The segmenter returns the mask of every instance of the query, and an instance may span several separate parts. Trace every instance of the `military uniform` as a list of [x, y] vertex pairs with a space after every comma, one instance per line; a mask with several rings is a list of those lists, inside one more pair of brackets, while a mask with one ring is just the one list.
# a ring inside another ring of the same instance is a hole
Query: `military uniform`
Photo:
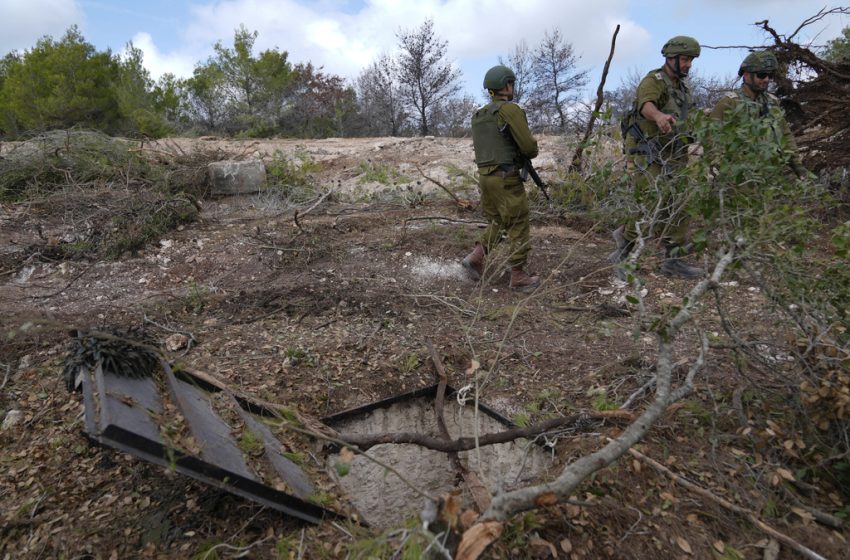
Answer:
[[489, 224], [478, 240], [488, 253], [499, 243], [503, 231], [507, 232], [510, 249], [509, 262], [511, 266], [522, 266], [527, 262], [530, 251], [530, 233], [528, 200], [519, 172], [522, 167], [521, 157], [532, 159], [538, 155], [538, 144], [530, 132], [525, 111], [515, 103], [495, 97], [489, 104], [478, 109], [472, 117], [472, 132], [476, 163], [478, 167], [482, 209]]
[[[632, 129], [628, 130], [625, 140], [625, 150], [629, 157], [628, 166], [637, 188], [643, 188], [659, 179], [663, 179], [682, 169], [687, 164], [687, 145], [690, 139], [674, 126], [670, 134], [661, 134], [656, 123], [643, 117], [640, 112], [646, 102], [652, 102], [661, 112], [676, 116], [681, 127], [693, 105], [693, 99], [685, 79], [673, 80], [661, 67], [647, 74], [640, 83], [637, 90], [633, 126], [639, 127], [640, 133]], [[669, 244], [685, 245], [687, 232], [687, 221], [682, 217], [666, 214], [658, 216], [661, 221], [666, 223], [665, 237]], [[630, 221], [624, 228], [623, 237], [630, 242], [637, 238], [635, 223]]]
[[476, 110], [471, 122], [475, 160], [478, 167], [482, 209], [489, 223], [472, 250], [461, 262], [471, 280], [480, 280], [484, 272], [485, 257], [501, 240], [503, 231], [507, 233], [509, 243], [510, 285], [511, 290], [529, 293], [540, 285], [540, 277], [526, 274], [524, 267], [530, 253], [530, 236], [528, 200], [520, 173], [526, 161], [538, 156], [538, 144], [530, 132], [525, 112], [516, 104], [511, 102], [516, 77], [511, 69], [503, 65], [497, 65], [488, 70], [482, 83], [491, 96], [491, 102]]
[[[652, 219], [664, 229], [654, 226], [652, 231], [641, 231], [640, 236], [661, 235], [665, 248], [665, 258], [660, 266], [664, 274], [685, 278], [697, 278], [705, 274], [703, 270], [684, 263], [680, 257], [685, 251], [688, 223], [687, 214], [674, 211], [675, 205], [673, 200], [658, 199], [656, 185], [663, 181], [670, 181], [670, 186], [676, 186], [671, 180], [681, 173], [687, 163], [689, 136], [682, 131], [694, 102], [686, 78], [691, 62], [700, 55], [700, 45], [693, 37], [677, 36], [667, 41], [660, 52], [665, 58], [664, 66], [648, 73], [639, 83], [633, 109], [623, 120], [624, 148], [627, 155], [627, 167], [632, 177], [636, 199], [648, 198], [647, 203], [658, 210]], [[624, 280], [627, 276], [623, 263], [632, 251], [639, 234], [637, 222], [632, 218], [613, 232], [616, 247], [608, 257], [617, 276]], [[670, 131], [664, 134], [654, 118], [662, 120], [670, 125]], [[650, 119], [643, 115], [647, 111]]]
[[712, 119], [723, 121], [726, 112], [732, 110], [740, 104], [744, 104], [748, 113], [754, 117], [769, 119], [770, 123], [770, 136], [759, 140], [776, 144], [786, 157], [790, 168], [800, 177], [807, 172], [797, 151], [797, 145], [780, 105], [779, 99], [774, 95], [768, 92], [754, 92], [755, 98], [750, 98], [743, 87], [735, 91], [726, 92], [713, 109], [710, 115]]

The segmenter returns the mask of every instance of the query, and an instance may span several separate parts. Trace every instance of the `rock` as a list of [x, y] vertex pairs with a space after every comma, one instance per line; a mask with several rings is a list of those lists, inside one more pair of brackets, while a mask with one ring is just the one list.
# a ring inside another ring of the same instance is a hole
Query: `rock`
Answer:
[[21, 373], [30, 368], [32, 364], [32, 356], [28, 354], [23, 356], [20, 360], [17, 369], [17, 373]]
[[24, 415], [22, 411], [13, 409], [8, 411], [3, 421], [2, 426], [2, 430], [6, 430], [11, 428], [21, 423], [23, 419]]
[[189, 339], [186, 335], [175, 333], [168, 337], [165, 341], [165, 345], [167, 350], [171, 352], [177, 351], [187, 347], [188, 345]]
[[266, 185], [266, 173], [264, 163], [259, 160], [237, 161], [228, 160], [210, 163], [208, 167], [208, 175], [211, 187], [211, 194], [218, 195], [250, 194], [257, 193]]

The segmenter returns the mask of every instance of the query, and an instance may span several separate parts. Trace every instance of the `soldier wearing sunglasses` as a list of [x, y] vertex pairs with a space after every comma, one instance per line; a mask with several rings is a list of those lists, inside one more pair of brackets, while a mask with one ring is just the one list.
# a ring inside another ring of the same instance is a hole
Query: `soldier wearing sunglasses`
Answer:
[[771, 137], [764, 140], [775, 143], [783, 153], [790, 169], [801, 179], [809, 174], [803, 165], [797, 150], [796, 144], [777, 97], [767, 91], [770, 82], [778, 69], [778, 61], [771, 51], [757, 51], [749, 54], [741, 64], [738, 73], [743, 82], [740, 89], [726, 93], [711, 112], [711, 118], [722, 121], [727, 112], [744, 103], [751, 115], [770, 120]]

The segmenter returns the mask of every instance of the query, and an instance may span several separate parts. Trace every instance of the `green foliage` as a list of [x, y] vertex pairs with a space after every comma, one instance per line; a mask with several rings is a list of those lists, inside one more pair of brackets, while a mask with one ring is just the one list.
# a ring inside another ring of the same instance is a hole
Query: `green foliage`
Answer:
[[530, 425], [530, 417], [528, 413], [524, 412], [518, 412], [512, 416], [511, 420], [516, 426], [521, 427], [526, 427]]
[[263, 450], [263, 445], [259, 436], [253, 432], [247, 429], [243, 431], [239, 441], [239, 447], [246, 455], [255, 455]]
[[35, 46], [20, 56], [14, 53], [6, 56], [0, 64], [0, 133], [14, 138], [27, 132], [69, 128], [79, 126], [100, 130], [112, 134], [141, 134], [147, 136], [158, 137], [171, 133], [172, 129], [164, 117], [160, 106], [155, 103], [152, 80], [143, 65], [142, 51], [129, 43], [123, 59], [109, 51], [98, 52], [74, 26], [58, 42], [47, 36], [38, 41]]
[[398, 183], [406, 183], [411, 182], [409, 178], [401, 174], [394, 168], [386, 164], [377, 162], [368, 161], [359, 163], [358, 168], [361, 174], [357, 181], [359, 185], [376, 182], [387, 186]]
[[533, 512], [527, 512], [512, 519], [506, 524], [500, 540], [509, 550], [525, 548], [532, 533], [543, 526], [537, 515]]
[[341, 477], [343, 477], [350, 473], [351, 467], [350, 463], [345, 462], [339, 461], [334, 464], [335, 472]]
[[39, 197], [70, 184], [92, 184], [103, 185], [119, 181], [126, 184], [126, 174], [128, 169], [138, 176], [146, 176], [150, 170], [148, 163], [131, 150], [127, 142], [96, 133], [79, 130], [68, 130], [48, 133], [16, 146], [0, 159], [0, 200], [18, 200]]
[[79, 125], [106, 130], [115, 130], [120, 120], [119, 103], [112, 85], [119, 75], [119, 62], [109, 51], [97, 53], [93, 45], [87, 43], [77, 28], [72, 26], [58, 43], [49, 37], [42, 38], [31, 50], [25, 52], [18, 62], [10, 65], [0, 93], [0, 104], [5, 114], [14, 115], [16, 129], [11, 131], [7, 122], [2, 132], [8, 136], [22, 130], [43, 130], [69, 127]]
[[609, 400], [607, 393], [608, 392], [603, 390], [596, 393], [593, 398], [591, 405], [595, 410], [600, 411], [616, 410], [620, 407], [615, 401]]
[[290, 364], [294, 366], [299, 364], [303, 364], [309, 367], [313, 367], [316, 365], [317, 361], [316, 357], [307, 350], [296, 347], [288, 347], [284, 352], [285, 357], [290, 361]]
[[370, 560], [388, 558], [395, 558], [401, 560], [417, 560], [430, 557], [425, 554], [427, 550], [434, 550], [433, 543], [437, 536], [422, 528], [417, 519], [408, 519], [403, 523], [403, 527], [399, 529], [388, 530], [378, 535], [369, 534], [367, 529], [357, 526], [349, 527], [350, 532], [354, 534], [354, 540], [347, 545], [347, 558], [354, 560]]
[[407, 353], [403, 358], [401, 368], [402, 373], [410, 373], [416, 370], [421, 364], [421, 362], [418, 355], [414, 353]]
[[827, 42], [823, 55], [825, 59], [835, 63], [850, 61], [850, 27], [844, 27], [840, 36]]
[[206, 303], [206, 298], [209, 292], [205, 286], [199, 285], [193, 282], [190, 286], [186, 299], [186, 306], [194, 312], [198, 313], [203, 310]]
[[269, 184], [274, 186], [293, 187], [306, 186], [309, 182], [312, 174], [320, 170], [320, 164], [315, 161], [307, 152], [301, 152], [297, 153], [295, 158], [290, 159], [283, 152], [276, 150], [273, 155], [271, 160], [266, 164], [266, 168]]

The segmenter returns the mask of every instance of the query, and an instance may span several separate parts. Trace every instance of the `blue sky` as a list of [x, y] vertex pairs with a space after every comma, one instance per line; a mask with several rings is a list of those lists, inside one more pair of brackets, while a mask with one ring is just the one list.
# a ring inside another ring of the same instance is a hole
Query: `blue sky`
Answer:
[[[704, 0], [700, 1], [612, 0], [524, 0], [319, 0], [0, 0], [0, 53], [30, 48], [41, 35], [61, 36], [70, 25], [77, 24], [88, 41], [100, 49], [110, 48], [119, 53], [130, 40], [145, 52], [145, 63], [155, 78], [165, 72], [188, 76], [195, 64], [209, 56], [216, 40], [231, 45], [234, 29], [241, 24], [260, 33], [256, 45], [260, 49], [275, 47], [289, 52], [291, 61], [312, 63], [351, 80], [376, 57], [395, 48], [397, 30], [414, 28], [427, 18], [433, 18], [437, 34], [449, 43], [449, 56], [461, 68], [467, 91], [478, 96], [483, 73], [522, 39], [532, 47], [546, 31], [557, 27], [581, 57], [579, 65], [590, 70], [589, 97], [596, 88], [616, 23], [622, 25], [607, 88], [614, 88], [630, 72], [644, 73], [661, 64], [660, 47], [669, 36], [680, 34], [693, 35], [704, 45], [764, 45], [768, 37], [751, 23], [765, 19], [781, 34], [790, 34], [806, 19], [825, 7], [824, 0]], [[703, 76], [727, 76], [734, 74], [746, 50], [704, 50], [694, 69]], [[831, 16], [804, 29], [799, 40], [823, 44], [850, 23], [847, 16]]]

